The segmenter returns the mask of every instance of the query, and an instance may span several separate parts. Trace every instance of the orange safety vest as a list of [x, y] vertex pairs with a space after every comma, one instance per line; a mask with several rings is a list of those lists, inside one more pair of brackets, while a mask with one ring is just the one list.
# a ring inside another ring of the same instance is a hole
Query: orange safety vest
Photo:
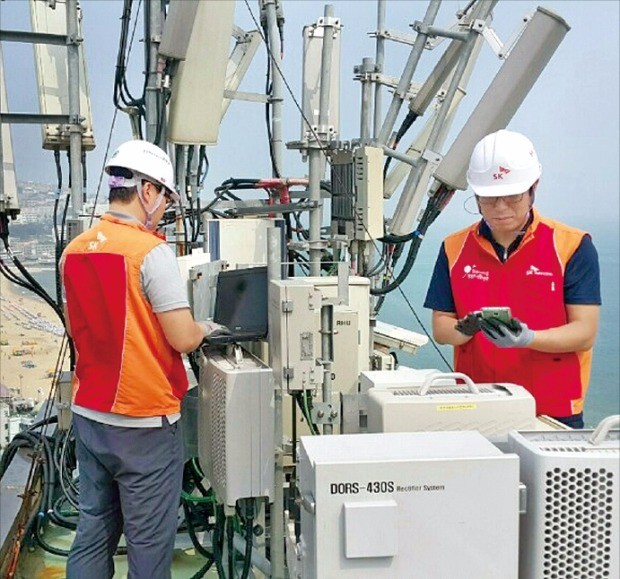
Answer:
[[138, 223], [126, 222], [105, 213], [100, 222], [74, 239], [63, 252], [62, 277], [66, 294], [68, 317], [76, 355], [76, 365], [73, 378], [73, 403], [89, 409], [135, 417], [148, 417], [174, 414], [180, 411], [180, 401], [187, 391], [188, 381], [180, 353], [173, 349], [167, 341], [157, 318], [141, 289], [140, 269], [146, 254], [165, 240]]
[[[567, 320], [564, 299], [564, 277], [566, 265], [587, 233], [546, 218], [541, 218], [534, 210], [534, 218], [517, 250], [503, 263], [498, 258], [490, 242], [478, 233], [479, 225], [475, 224], [446, 238], [445, 245], [457, 318], [484, 307], [509, 306], [513, 316], [526, 323], [531, 330], [541, 330], [566, 324]], [[546, 353], [524, 348], [497, 348], [479, 333], [464, 345], [455, 348], [455, 369], [468, 375], [476, 382], [509, 382], [519, 384], [528, 389], [536, 400], [537, 414], [545, 414], [556, 417], [565, 417], [581, 412], [590, 377], [592, 350], [564, 353]]]

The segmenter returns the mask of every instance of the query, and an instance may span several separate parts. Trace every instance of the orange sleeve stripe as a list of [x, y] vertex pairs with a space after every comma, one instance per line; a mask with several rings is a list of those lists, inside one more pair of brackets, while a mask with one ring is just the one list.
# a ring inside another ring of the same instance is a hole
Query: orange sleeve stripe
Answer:
[[578, 248], [586, 232], [547, 218], [541, 218], [541, 222], [553, 229], [554, 233], [554, 239], [555, 251], [564, 272], [566, 265], [575, 252]]

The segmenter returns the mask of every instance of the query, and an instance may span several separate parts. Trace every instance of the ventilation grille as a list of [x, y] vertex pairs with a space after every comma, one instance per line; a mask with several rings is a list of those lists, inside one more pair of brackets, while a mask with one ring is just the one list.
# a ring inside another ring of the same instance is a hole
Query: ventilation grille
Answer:
[[211, 451], [213, 454], [213, 477], [212, 484], [222, 489], [226, 487], [226, 470], [227, 468], [226, 459], [226, 383], [225, 376], [218, 372], [214, 372], [213, 379], [211, 386], [211, 401], [212, 399], [211, 414], [212, 444]]
[[353, 161], [351, 157], [347, 164], [332, 163], [331, 167], [332, 199], [331, 204], [333, 221], [352, 221], [354, 217], [354, 204], [355, 196], [353, 166]]
[[539, 450], [544, 452], [561, 453], [593, 453], [611, 455], [620, 457], [619, 448], [607, 448], [600, 446], [592, 446], [586, 447], [582, 445], [576, 446], [568, 446], [550, 445], [548, 446], [543, 446], [539, 447]]
[[[472, 394], [463, 386], [460, 387], [456, 386], [445, 387], [433, 387], [428, 392], [427, 396], [434, 395], [445, 395]], [[420, 396], [420, 388], [411, 388], [409, 389], [403, 389], [393, 390], [392, 392], [394, 396]], [[501, 391], [488, 387], [479, 387], [479, 392], [482, 394], [506, 394]]]
[[581, 469], [573, 468], [567, 469], [556, 468], [546, 472], [545, 493], [543, 579], [573, 579], [592, 578], [603, 579], [609, 577], [613, 550], [617, 549], [617, 545], [612, 545], [614, 496], [618, 482], [614, 478], [614, 473], [604, 468], [597, 469], [585, 468]]

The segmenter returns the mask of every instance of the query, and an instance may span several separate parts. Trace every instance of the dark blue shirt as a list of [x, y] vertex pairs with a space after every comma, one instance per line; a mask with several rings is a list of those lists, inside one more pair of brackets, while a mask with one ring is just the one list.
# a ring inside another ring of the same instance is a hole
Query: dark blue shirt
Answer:
[[[600, 278], [598, 256], [590, 235], [585, 235], [577, 249], [566, 265], [564, 280], [564, 298], [565, 304], [574, 305], [601, 305]], [[444, 244], [442, 244], [435, 266], [425, 301], [423, 306], [436, 311], [449, 312], [456, 312], [450, 281], [449, 266]], [[522, 239], [521, 234], [509, 248], [505, 249], [494, 240], [489, 227], [485, 222], [481, 221], [479, 232], [491, 242], [499, 258], [503, 263], [517, 249]], [[531, 218], [526, 227], [531, 223]]]

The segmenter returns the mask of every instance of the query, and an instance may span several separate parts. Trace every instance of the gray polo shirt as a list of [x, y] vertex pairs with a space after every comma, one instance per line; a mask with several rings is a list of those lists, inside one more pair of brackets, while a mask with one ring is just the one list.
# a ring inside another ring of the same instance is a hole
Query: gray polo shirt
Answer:
[[[141, 289], [146, 299], [150, 304], [155, 314], [189, 307], [186, 286], [181, 276], [175, 254], [167, 244], [161, 243], [154, 248], [146, 255], [141, 268]], [[131, 417], [118, 414], [97, 411], [72, 404], [72, 411], [86, 418], [99, 422], [111, 425], [125, 427], [162, 427], [162, 416], [146, 417]], [[107, 212], [116, 218], [130, 222], [140, 222], [135, 218], [127, 214], [115, 211]], [[179, 412], [166, 417], [170, 423], [176, 422], [180, 417]]]

